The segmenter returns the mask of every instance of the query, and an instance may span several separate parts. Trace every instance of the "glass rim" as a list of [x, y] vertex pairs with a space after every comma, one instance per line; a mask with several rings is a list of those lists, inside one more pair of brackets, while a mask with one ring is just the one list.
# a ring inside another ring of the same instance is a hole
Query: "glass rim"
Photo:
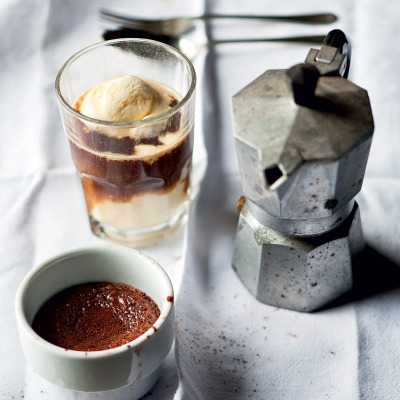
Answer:
[[[196, 72], [190, 60], [183, 54], [173, 47], [164, 43], [154, 40], [139, 38], [122, 38], [118, 39], [113, 39], [99, 42], [84, 48], [72, 55], [61, 67], [56, 77], [55, 84], [55, 91], [60, 104], [77, 117], [94, 124], [115, 127], [137, 127], [144, 124], [153, 123], [170, 117], [183, 107], [187, 103], [194, 93], [196, 86]], [[122, 42], [139, 42], [151, 44], [167, 49], [170, 52], [176, 55], [179, 59], [183, 60], [184, 64], [188, 66], [192, 80], [189, 89], [179, 102], [175, 106], [164, 112], [144, 119], [120, 122], [108, 121], [93, 118], [80, 113], [72, 107], [64, 97], [60, 88], [60, 83], [64, 70], [74, 61], [82, 55], [96, 48], [105, 46]]]

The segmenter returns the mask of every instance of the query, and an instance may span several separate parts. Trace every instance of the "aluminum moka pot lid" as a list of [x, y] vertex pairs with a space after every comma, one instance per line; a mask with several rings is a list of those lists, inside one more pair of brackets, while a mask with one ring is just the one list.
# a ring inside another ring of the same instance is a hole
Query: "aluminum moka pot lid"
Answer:
[[346, 79], [349, 70], [350, 56], [350, 47], [344, 33], [339, 30], [334, 30], [327, 35], [320, 50], [311, 49], [304, 64], [299, 64], [287, 70], [269, 70], [245, 87], [233, 97], [234, 134], [236, 139], [257, 150], [259, 168], [271, 172], [271, 187], [275, 182], [275, 178], [284, 177], [290, 174], [302, 163], [309, 161], [338, 159], [371, 137], [374, 129], [373, 121], [368, 92]]

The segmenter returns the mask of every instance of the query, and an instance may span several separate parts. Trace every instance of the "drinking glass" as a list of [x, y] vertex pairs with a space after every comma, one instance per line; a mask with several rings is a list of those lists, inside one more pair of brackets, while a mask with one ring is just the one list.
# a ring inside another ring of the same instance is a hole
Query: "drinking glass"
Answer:
[[[169, 236], [186, 219], [190, 198], [190, 180], [193, 139], [196, 76], [193, 66], [187, 58], [175, 49], [157, 41], [142, 39], [118, 39], [98, 43], [76, 53], [61, 67], [56, 79], [56, 90], [62, 119], [72, 158], [80, 176], [91, 228], [94, 234], [123, 245], [139, 247], [153, 243]], [[177, 95], [169, 110], [140, 120], [120, 122], [99, 120], [82, 114], [73, 106], [80, 95], [98, 83], [126, 75], [132, 75], [155, 82]]]

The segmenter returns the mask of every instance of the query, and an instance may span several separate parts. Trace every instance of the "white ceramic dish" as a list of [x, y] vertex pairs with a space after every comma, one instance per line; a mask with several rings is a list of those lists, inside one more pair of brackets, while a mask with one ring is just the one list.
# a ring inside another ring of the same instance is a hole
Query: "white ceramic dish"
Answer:
[[[160, 366], [171, 348], [174, 337], [174, 309], [172, 285], [166, 272], [153, 260], [137, 250], [113, 245], [79, 247], [62, 253], [44, 262], [30, 271], [21, 283], [16, 296], [15, 309], [20, 339], [24, 354], [31, 367], [46, 380], [60, 387], [68, 390], [89, 392], [112, 391], [118, 388], [123, 388], [129, 399], [137, 399], [144, 395], [156, 382], [160, 373]], [[31, 327], [35, 315], [44, 302], [59, 291], [74, 285], [97, 281], [121, 282], [129, 284], [146, 293], [157, 303], [161, 311], [161, 315], [149, 331], [128, 344], [108, 350], [89, 352], [67, 350], [49, 343], [36, 334]]]

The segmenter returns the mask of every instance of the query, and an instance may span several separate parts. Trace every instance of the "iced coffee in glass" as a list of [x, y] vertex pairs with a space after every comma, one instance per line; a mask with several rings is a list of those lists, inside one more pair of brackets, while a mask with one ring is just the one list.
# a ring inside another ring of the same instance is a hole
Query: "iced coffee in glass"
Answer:
[[190, 183], [196, 79], [193, 66], [186, 57], [171, 47], [155, 41], [140, 39], [118, 39], [97, 44], [80, 51], [69, 59], [59, 71], [56, 81], [56, 89], [64, 127], [73, 160], [79, 172], [92, 231], [97, 235], [125, 245], [138, 247], [153, 243], [170, 235], [185, 219], [190, 199]]

